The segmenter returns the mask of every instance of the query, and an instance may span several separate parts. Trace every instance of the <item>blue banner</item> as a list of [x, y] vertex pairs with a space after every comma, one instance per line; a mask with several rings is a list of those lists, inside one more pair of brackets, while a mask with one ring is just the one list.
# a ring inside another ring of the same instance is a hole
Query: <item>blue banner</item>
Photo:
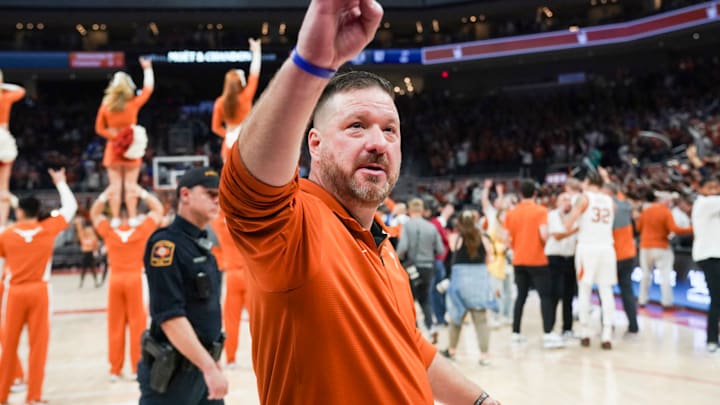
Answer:
[[414, 49], [368, 49], [363, 51], [356, 57], [350, 61], [351, 64], [356, 65], [383, 64], [418, 64], [422, 63], [422, 54], [421, 49], [418, 48]]
[[66, 52], [34, 52], [12, 51], [0, 51], [0, 68], [69, 68], [69, 54]]

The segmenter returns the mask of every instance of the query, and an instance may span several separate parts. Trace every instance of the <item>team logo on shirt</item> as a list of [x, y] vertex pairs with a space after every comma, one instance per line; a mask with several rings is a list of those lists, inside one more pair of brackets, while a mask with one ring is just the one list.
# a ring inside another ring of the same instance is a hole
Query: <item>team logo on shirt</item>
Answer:
[[17, 229], [13, 229], [14, 232], [22, 237], [26, 243], [30, 243], [32, 242], [35, 235], [42, 231], [43, 227], [35, 227], [37, 228], [27, 230]]
[[153, 245], [152, 250], [150, 261], [151, 266], [156, 267], [166, 267], [172, 265], [173, 261], [175, 246], [173, 242], [166, 240], [162, 240], [157, 242]]

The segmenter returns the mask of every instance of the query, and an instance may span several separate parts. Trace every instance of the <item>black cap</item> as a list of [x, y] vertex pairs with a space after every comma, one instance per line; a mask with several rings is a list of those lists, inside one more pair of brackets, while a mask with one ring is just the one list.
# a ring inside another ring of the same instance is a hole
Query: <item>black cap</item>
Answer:
[[204, 186], [205, 188], [212, 189], [217, 189], [219, 185], [219, 173], [214, 169], [210, 167], [193, 167], [185, 172], [178, 182], [178, 186], [177, 188], [178, 192], [183, 187], [191, 188], [198, 185]]

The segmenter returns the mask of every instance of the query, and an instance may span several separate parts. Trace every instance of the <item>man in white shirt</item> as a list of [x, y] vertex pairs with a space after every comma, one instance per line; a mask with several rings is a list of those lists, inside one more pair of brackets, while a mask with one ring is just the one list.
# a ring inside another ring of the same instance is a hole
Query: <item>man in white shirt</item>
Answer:
[[694, 203], [692, 211], [692, 218], [694, 237], [694, 241], [692, 253], [693, 259], [705, 273], [706, 280], [711, 299], [707, 317], [707, 348], [709, 352], [715, 352], [718, 347], [718, 320], [720, 313], [720, 246], [718, 242], [720, 238], [720, 180], [714, 177], [705, 179], [701, 182], [700, 195]]
[[[545, 252], [549, 262], [549, 266], [552, 274], [553, 300], [554, 315], [558, 303], [562, 298], [563, 319], [562, 332], [564, 337], [572, 337], [572, 325], [573, 321], [572, 310], [572, 301], [577, 288], [574, 259], [577, 240], [578, 227], [568, 230], [563, 223], [572, 210], [571, 197], [569, 193], [561, 193], [557, 199], [557, 208], [548, 213], [548, 230], [549, 236], [545, 246]], [[554, 325], [554, 318], [552, 324]]]
[[601, 339], [601, 347], [606, 350], [612, 349], [612, 321], [614, 317], [614, 299], [612, 286], [617, 283], [616, 264], [616, 257], [613, 242], [613, 226], [615, 211], [614, 201], [607, 195], [602, 192], [603, 180], [597, 172], [590, 172], [585, 180], [584, 192], [577, 200], [571, 213], [563, 224], [570, 230], [578, 222], [578, 242], [576, 250], [576, 267], [578, 283], [578, 303], [579, 309], [581, 345], [585, 347], [589, 346], [591, 332], [589, 326], [592, 288], [594, 283], [598, 284], [598, 289], [601, 301], [603, 323]]

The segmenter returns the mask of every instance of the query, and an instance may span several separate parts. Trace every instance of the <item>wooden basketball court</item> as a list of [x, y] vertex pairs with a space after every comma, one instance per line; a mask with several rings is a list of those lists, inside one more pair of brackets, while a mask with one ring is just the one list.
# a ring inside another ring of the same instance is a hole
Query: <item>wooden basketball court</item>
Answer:
[[[720, 351], [710, 355], [705, 348], [704, 318], [700, 315], [663, 315], [652, 309], [641, 310], [640, 324], [641, 332], [634, 340], [623, 339], [622, 334], [628, 326], [623, 311], [616, 312], [614, 346], [611, 352], [600, 350], [598, 338], [590, 348], [582, 348], [574, 341], [566, 349], [546, 350], [542, 348], [539, 299], [531, 293], [525, 308], [522, 331], [529, 341], [521, 344], [511, 344], [509, 326], [493, 330], [491, 337], [491, 365], [478, 366], [474, 333], [469, 322], [464, 328], [455, 364], [468, 376], [479, 383], [504, 404], [582, 404], [605, 405], [628, 404], [720, 404]], [[106, 349], [106, 286], [95, 289], [87, 279], [83, 289], [78, 289], [79, 276], [75, 274], [53, 275], [53, 310], [51, 338], [43, 396], [53, 405], [115, 405], [136, 404], [139, 394], [136, 382], [128, 379], [110, 383]], [[247, 322], [243, 322], [238, 357], [239, 368], [225, 371], [230, 383], [230, 392], [226, 399], [227, 404], [253, 405], [259, 403], [250, 358], [250, 340]], [[24, 392], [10, 395], [10, 404], [24, 404]], [[27, 342], [25, 334], [19, 351], [24, 365], [27, 357]], [[599, 310], [594, 307], [594, 317], [599, 319]], [[126, 363], [125, 374], [130, 373]]]

